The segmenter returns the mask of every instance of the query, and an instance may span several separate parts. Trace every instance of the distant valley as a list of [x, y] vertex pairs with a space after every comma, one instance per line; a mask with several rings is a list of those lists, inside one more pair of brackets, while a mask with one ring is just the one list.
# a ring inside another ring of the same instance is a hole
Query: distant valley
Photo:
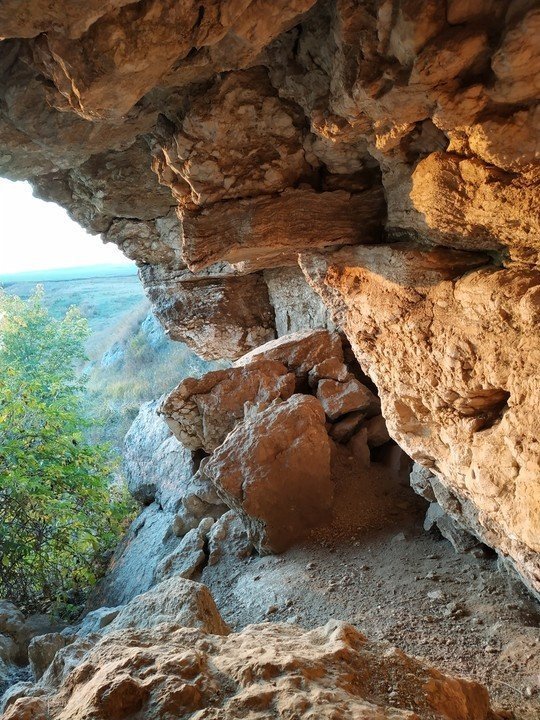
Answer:
[[92, 439], [98, 442], [107, 440], [120, 449], [125, 434], [141, 405], [172, 389], [183, 377], [202, 374], [216, 365], [202, 360], [183, 344], [168, 339], [153, 315], [134, 267], [126, 266], [94, 266], [83, 268], [75, 268], [0, 276], [0, 284], [7, 292], [27, 299], [34, 291], [37, 284], [44, 287], [46, 305], [55, 317], [62, 317], [70, 306], [76, 305], [88, 320], [91, 332], [86, 347], [88, 359], [82, 371], [87, 381], [86, 403], [90, 417], [94, 420]]

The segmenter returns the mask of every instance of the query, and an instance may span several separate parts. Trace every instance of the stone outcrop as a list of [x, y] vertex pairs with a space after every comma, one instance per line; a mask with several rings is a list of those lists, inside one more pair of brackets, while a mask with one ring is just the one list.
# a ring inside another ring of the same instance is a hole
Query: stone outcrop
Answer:
[[275, 335], [273, 313], [268, 294], [268, 289], [261, 275], [255, 274], [240, 276], [220, 273], [219, 267], [214, 273], [198, 276], [185, 269], [173, 270], [159, 266], [143, 265], [140, 276], [158, 318], [163, 325], [168, 336], [173, 340], [185, 342], [203, 357], [211, 359], [234, 358], [267, 341]]
[[479, 538], [515, 561], [531, 589], [538, 591], [540, 575], [538, 520], [540, 509], [538, 422], [534, 408], [538, 379], [535, 368], [540, 348], [540, 336], [537, 331], [535, 304], [540, 274], [534, 270], [496, 269], [489, 267], [462, 275], [464, 269], [477, 261], [468, 254], [437, 250], [416, 250], [398, 245], [364, 249], [345, 250], [331, 257], [305, 256], [302, 262], [313, 283], [336, 309], [358, 358], [379, 388], [383, 411], [390, 433], [412, 458], [429, 467], [460, 503], [472, 505], [476, 519], [472, 529]]
[[334, 621], [308, 632], [295, 626], [274, 624], [251, 625], [241, 632], [228, 635], [207, 633], [195, 626], [182, 627], [170, 621], [148, 629], [135, 618], [129, 628], [110, 631], [79, 650], [79, 657], [55, 676], [44, 677], [38, 686], [26, 687], [24, 695], [9, 703], [4, 714], [5, 720], [66, 720], [117, 720], [139, 716], [151, 720], [164, 717], [172, 712], [182, 718], [204, 717], [215, 720], [238, 720], [247, 716], [341, 718], [380, 717], [395, 720], [496, 720], [485, 688], [474, 682], [444, 675], [394, 648], [372, 642], [350, 625]]
[[162, 402], [162, 398], [143, 405], [125, 438], [124, 467], [130, 492], [143, 507], [114, 553], [106, 575], [93, 591], [89, 601], [89, 607], [116, 606], [129, 602], [137, 595], [148, 590], [157, 582], [171, 576], [193, 577], [207, 561], [207, 556], [203, 549], [206, 545], [207, 535], [215, 519], [229, 509], [221, 500], [210, 482], [198, 469], [199, 461], [195, 454], [180, 444], [156, 412]]
[[[156, 313], [171, 338], [184, 340], [206, 357], [236, 359], [285, 332], [337, 325], [346, 333], [363, 369], [377, 386], [390, 433], [412, 457], [430, 467], [460, 501], [475, 506], [481, 538], [516, 565], [531, 589], [539, 593], [540, 478], [537, 415], [540, 392], [537, 373], [540, 240], [538, 216], [538, 30], [540, 14], [536, 3], [452, 0], [293, 0], [174, 2], [170, 0], [111, 0], [82, 3], [6, 0], [0, 12], [0, 173], [14, 179], [30, 179], [38, 196], [61, 204], [77, 221], [135, 259]], [[332, 313], [332, 320], [312, 291], [316, 290]], [[298, 255], [311, 288], [297, 271]]]

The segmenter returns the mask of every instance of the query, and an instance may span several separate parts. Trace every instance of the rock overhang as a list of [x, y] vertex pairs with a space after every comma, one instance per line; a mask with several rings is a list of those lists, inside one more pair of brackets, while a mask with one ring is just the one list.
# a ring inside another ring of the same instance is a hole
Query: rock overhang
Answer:
[[[409, 453], [439, 473], [442, 481], [477, 508], [486, 541], [514, 560], [532, 589], [539, 592], [540, 470], [537, 420], [540, 293], [537, 140], [538, 11], [531, 2], [512, 4], [427, 0], [421, 2], [275, 1], [228, 3], [112, 0], [79, 4], [33, 0], [23, 10], [5, 2], [0, 15], [0, 173], [15, 179], [30, 179], [38, 196], [60, 203], [81, 225], [115, 243], [140, 265], [142, 279], [158, 315], [172, 338], [184, 340], [208, 357], [238, 357], [283, 332], [283, 326], [328, 324], [328, 307], [378, 388], [391, 433]], [[319, 310], [298, 268], [298, 257], [308, 282], [323, 299]], [[298, 290], [292, 294], [276, 282], [282, 270]], [[487, 411], [475, 398], [497, 398]]]

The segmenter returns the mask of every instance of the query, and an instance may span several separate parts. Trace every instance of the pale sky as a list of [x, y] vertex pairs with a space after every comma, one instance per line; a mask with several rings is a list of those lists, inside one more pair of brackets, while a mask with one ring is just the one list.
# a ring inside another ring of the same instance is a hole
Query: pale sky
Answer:
[[31, 186], [25, 182], [13, 182], [0, 178], [0, 274], [4, 274], [38, 270], [108, 264], [132, 264], [114, 244], [104, 245], [99, 235], [89, 235], [76, 223], [70, 219], [65, 210], [53, 203], [43, 201], [33, 197]]

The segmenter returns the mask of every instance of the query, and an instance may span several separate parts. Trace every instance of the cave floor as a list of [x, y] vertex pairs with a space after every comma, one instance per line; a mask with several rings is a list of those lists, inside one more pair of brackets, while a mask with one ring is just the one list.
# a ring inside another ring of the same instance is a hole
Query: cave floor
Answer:
[[498, 571], [495, 557], [457, 554], [449, 542], [422, 529], [426, 504], [391, 467], [375, 464], [359, 473], [349, 457], [338, 457], [335, 462], [336, 502], [332, 522], [313, 533], [307, 541], [280, 556], [227, 558], [203, 570], [201, 580], [210, 588], [224, 618], [235, 629], [263, 621], [295, 622], [308, 629], [334, 618], [350, 622], [372, 639], [388, 641], [406, 652], [423, 658], [438, 669], [476, 679], [488, 687], [495, 706], [517, 720], [540, 720], [540, 607], [514, 578]]

